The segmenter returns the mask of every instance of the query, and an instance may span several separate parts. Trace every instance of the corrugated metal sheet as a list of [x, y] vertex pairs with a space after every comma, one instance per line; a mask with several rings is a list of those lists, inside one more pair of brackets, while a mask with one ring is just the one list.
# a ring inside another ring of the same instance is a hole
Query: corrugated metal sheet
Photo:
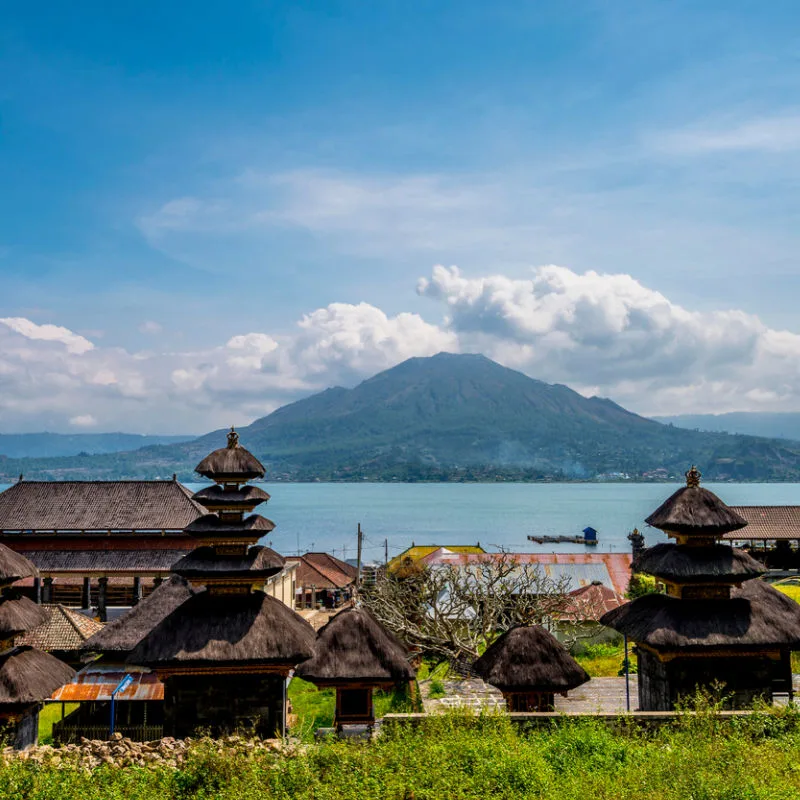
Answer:
[[51, 700], [64, 702], [109, 701], [113, 691], [126, 674], [133, 675], [133, 682], [124, 691], [117, 695], [116, 699], [122, 701], [144, 701], [149, 700], [160, 701], [164, 699], [164, 686], [154, 673], [143, 667], [116, 665], [91, 664], [78, 672], [73, 680], [53, 693]]
[[564, 564], [557, 563], [553, 564], [539, 564], [547, 578], [560, 585], [562, 581], [566, 584], [565, 591], [572, 591], [589, 586], [596, 581], [611, 588], [613, 585], [609, 572], [605, 564], [601, 563], [587, 564]]

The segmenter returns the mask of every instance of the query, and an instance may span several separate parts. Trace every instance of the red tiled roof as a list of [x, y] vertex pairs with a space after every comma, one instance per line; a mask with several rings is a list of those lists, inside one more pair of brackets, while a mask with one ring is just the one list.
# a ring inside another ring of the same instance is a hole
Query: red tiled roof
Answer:
[[563, 611], [564, 617], [577, 621], [598, 621], [603, 614], [622, 605], [627, 602], [624, 597], [605, 585], [594, 583], [569, 592]]
[[41, 625], [15, 638], [15, 646], [27, 645], [43, 651], [62, 650], [66, 651], [79, 649], [88, 638], [103, 628], [103, 624], [73, 610], [60, 605], [44, 604], [42, 607], [48, 615], [47, 621]]
[[22, 480], [0, 494], [0, 531], [36, 531], [181, 530], [207, 510], [192, 500], [192, 493], [177, 481], [27, 481]]
[[357, 572], [356, 568], [326, 553], [307, 553], [302, 556], [287, 556], [285, 561], [297, 563], [297, 572], [296, 583], [297, 587], [314, 585], [318, 588], [325, 589], [341, 589], [351, 585], [355, 579]]
[[731, 508], [746, 520], [748, 524], [745, 528], [724, 535], [723, 540], [729, 540], [800, 539], [800, 506], [731, 506]]

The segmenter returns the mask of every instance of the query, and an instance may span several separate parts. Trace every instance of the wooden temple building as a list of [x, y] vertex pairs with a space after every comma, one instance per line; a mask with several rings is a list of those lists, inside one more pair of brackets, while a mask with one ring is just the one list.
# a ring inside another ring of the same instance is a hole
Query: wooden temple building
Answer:
[[25, 592], [35, 601], [92, 610], [104, 621], [110, 607], [129, 607], [136, 604], [170, 574], [171, 565], [196, 547], [196, 541], [184, 529], [207, 510], [192, 498], [192, 493], [176, 480], [150, 481], [68, 481], [58, 482], [22, 480], [0, 494], [0, 542], [21, 553], [37, 567], [39, 575], [26, 581]]
[[12, 584], [23, 578], [36, 576], [36, 569], [30, 561], [0, 544], [0, 724], [13, 745], [19, 749], [36, 744], [38, 736], [38, 717], [42, 702], [50, 697], [53, 691], [71, 679], [75, 673], [73, 669], [52, 655], [26, 645], [15, 645], [15, 638], [46, 623], [48, 616], [42, 608], [12, 588]]
[[[192, 499], [210, 512], [192, 521], [185, 530], [199, 545], [173, 565], [173, 572], [191, 584], [191, 594], [162, 617], [154, 602], [153, 615], [162, 619], [144, 633], [126, 659], [128, 663], [151, 668], [164, 685], [164, 733], [182, 738], [203, 727], [215, 736], [243, 728], [267, 737], [285, 729], [286, 681], [292, 669], [313, 653], [314, 632], [310, 625], [279, 600], [264, 592], [265, 581], [284, 568], [284, 559], [269, 548], [255, 545], [259, 538], [273, 529], [274, 523], [251, 511], [269, 497], [262, 490], [247, 485], [248, 481], [265, 476], [262, 464], [239, 443], [237, 433], [230, 431], [227, 446], [210, 454], [195, 469], [216, 484], [197, 493]], [[122, 619], [114, 635], [125, 636], [131, 624], [139, 636], [141, 621]]]
[[473, 669], [483, 680], [499, 689], [503, 694], [510, 712], [549, 712], [555, 710], [555, 694], [566, 696], [567, 692], [589, 681], [589, 675], [570, 655], [562, 644], [541, 626], [518, 626], [502, 634], [473, 665]]
[[375, 688], [388, 688], [414, 681], [415, 673], [408, 661], [408, 654], [403, 645], [377, 621], [366, 608], [356, 607], [340, 611], [318, 632], [312, 657], [298, 666], [295, 675], [320, 687], [332, 687], [336, 689], [336, 700], [334, 726], [339, 730], [345, 725], [359, 724], [371, 726], [375, 723], [373, 696]]
[[676, 541], [645, 549], [634, 561], [633, 570], [653, 575], [666, 587], [666, 594], [647, 594], [605, 614], [600, 620], [635, 643], [638, 662], [639, 707], [643, 711], [672, 710], [680, 697], [693, 695], [697, 687], [709, 687], [721, 681], [730, 707], [747, 707], [759, 698], [771, 703], [774, 691], [791, 691], [790, 650], [800, 648], [800, 605], [759, 579], [766, 568], [748, 554], [720, 542], [723, 537], [745, 527], [746, 521], [714, 494], [700, 486], [700, 474], [693, 466], [686, 474], [688, 484], [670, 497], [645, 520]]

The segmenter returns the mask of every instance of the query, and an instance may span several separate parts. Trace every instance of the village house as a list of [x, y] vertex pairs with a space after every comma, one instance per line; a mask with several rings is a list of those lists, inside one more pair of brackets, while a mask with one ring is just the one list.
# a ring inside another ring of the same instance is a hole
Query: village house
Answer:
[[351, 597], [357, 574], [357, 568], [329, 554], [321, 552], [310, 552], [300, 556], [285, 556], [286, 562], [295, 568], [294, 582], [296, 587], [296, 608], [316, 608], [320, 605], [324, 608], [331, 609], [339, 606]]

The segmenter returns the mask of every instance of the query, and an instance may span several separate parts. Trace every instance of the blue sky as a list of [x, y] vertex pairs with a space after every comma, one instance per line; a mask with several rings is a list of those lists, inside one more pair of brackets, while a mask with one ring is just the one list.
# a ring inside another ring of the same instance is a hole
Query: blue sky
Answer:
[[[39, 3], [6, 11], [0, 38], [0, 318], [32, 322], [8, 324], [9, 364], [0, 365], [0, 385], [13, 400], [0, 407], [0, 430], [55, 428], [206, 429], [232, 415], [249, 419], [293, 397], [337, 381], [351, 382], [398, 359], [435, 348], [479, 349], [533, 375], [610, 395], [641, 412], [740, 409], [800, 410], [792, 367], [797, 324], [800, 154], [800, 10], [795, 2], [459, 2]], [[572, 302], [558, 326], [530, 297], [515, 305], [504, 293], [542, 296], [531, 271], [553, 263], [577, 275], [629, 275], [642, 291], [626, 304], [625, 321], [606, 329], [581, 308], [597, 305], [608, 323], [620, 284], [603, 280], [592, 299]], [[748, 339], [731, 355], [724, 312], [748, 316]], [[643, 378], [630, 338], [664, 358]], [[671, 323], [646, 318], [658, 292], [668, 301]], [[704, 354], [684, 376], [674, 368], [682, 347]], [[461, 284], [431, 278], [436, 264], [458, 265]], [[64, 349], [78, 360], [50, 381]], [[693, 318], [693, 341], [682, 341], [683, 311]], [[233, 376], [228, 347], [248, 351]], [[597, 362], [590, 348], [600, 348], [606, 363], [595, 375], [586, 365]], [[474, 306], [482, 292], [495, 292], [479, 313]], [[521, 314], [530, 317], [522, 327], [506, 324]], [[661, 329], [655, 345], [641, 331]], [[75, 347], [72, 334], [92, 345]]]

